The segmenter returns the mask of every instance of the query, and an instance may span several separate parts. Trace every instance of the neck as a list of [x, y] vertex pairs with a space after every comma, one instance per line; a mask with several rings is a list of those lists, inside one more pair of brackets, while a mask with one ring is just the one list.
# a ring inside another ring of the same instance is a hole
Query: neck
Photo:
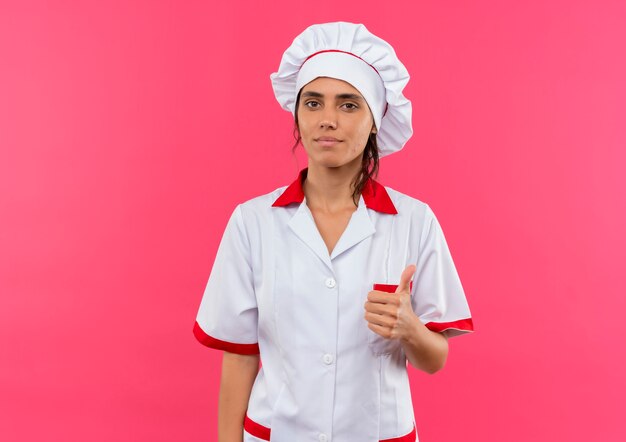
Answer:
[[328, 212], [337, 212], [349, 208], [354, 209], [355, 205], [352, 195], [354, 190], [352, 181], [359, 171], [361, 166], [360, 158], [358, 162], [354, 162], [338, 167], [327, 167], [309, 163], [307, 176], [303, 184], [303, 189], [307, 202], [307, 206], [311, 209], [316, 209]]

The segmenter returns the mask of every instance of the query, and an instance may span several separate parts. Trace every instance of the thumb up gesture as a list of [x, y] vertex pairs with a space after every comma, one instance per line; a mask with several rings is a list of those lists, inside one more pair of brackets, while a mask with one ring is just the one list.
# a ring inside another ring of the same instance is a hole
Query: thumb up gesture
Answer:
[[415, 265], [411, 264], [403, 271], [395, 293], [390, 293], [377, 290], [373, 290], [368, 293], [367, 300], [365, 304], [365, 318], [371, 330], [385, 338], [392, 339], [407, 339], [415, 328], [415, 321], [419, 321], [413, 310], [411, 303], [410, 291], [411, 279], [416, 270]]

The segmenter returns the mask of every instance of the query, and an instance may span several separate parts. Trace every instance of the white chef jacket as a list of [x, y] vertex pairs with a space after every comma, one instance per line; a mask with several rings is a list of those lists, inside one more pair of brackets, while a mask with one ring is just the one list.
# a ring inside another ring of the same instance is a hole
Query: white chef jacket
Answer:
[[473, 325], [466, 297], [438, 220], [428, 205], [370, 179], [361, 194], [358, 207], [330, 255], [307, 205], [301, 185], [309, 169], [303, 168], [294, 183], [236, 205], [223, 234], [194, 325], [194, 335], [205, 346], [241, 354], [260, 354], [262, 365], [253, 385], [244, 424], [244, 441], [401, 442], [417, 442], [406, 357], [399, 340], [383, 338], [368, 328], [364, 308], [368, 293], [372, 289], [394, 292], [407, 264], [417, 265], [411, 287], [411, 302], [416, 315], [431, 330], [445, 333], [450, 337], [473, 331]]

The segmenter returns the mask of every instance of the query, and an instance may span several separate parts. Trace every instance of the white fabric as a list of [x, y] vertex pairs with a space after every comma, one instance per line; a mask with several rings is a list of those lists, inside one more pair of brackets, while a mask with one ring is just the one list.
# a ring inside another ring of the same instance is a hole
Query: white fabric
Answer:
[[264, 440], [251, 435], [245, 431], [243, 433], [243, 442], [265, 442]]
[[253, 288], [253, 267], [257, 264], [252, 261], [251, 251], [241, 212], [241, 207], [237, 206], [231, 216], [222, 237], [200, 307], [198, 318], [198, 323], [206, 334], [220, 340], [238, 344], [253, 344], [258, 342], [257, 324], [258, 320], [257, 300]]
[[[306, 61], [298, 73], [295, 89], [299, 91], [308, 83], [319, 77], [330, 77], [348, 82], [362, 94], [370, 109], [377, 129], [381, 127], [381, 121], [386, 105], [384, 84], [375, 69], [356, 56], [340, 52], [325, 52], [315, 55]], [[291, 112], [295, 114], [295, 108]]]
[[[402, 272], [409, 263], [417, 264], [411, 293], [413, 309], [422, 322], [454, 322], [471, 316], [464, 292], [439, 223], [427, 204], [385, 186], [398, 212], [395, 216], [365, 207], [363, 198], [330, 256], [306, 202], [282, 207], [270, 207], [286, 188], [282, 187], [270, 193], [249, 200], [236, 207], [226, 227], [197, 316], [197, 322], [206, 333], [218, 339], [239, 343], [258, 343], [263, 365], [256, 378], [249, 401], [248, 416], [257, 423], [271, 429], [271, 441], [317, 440], [323, 432], [334, 442], [371, 442], [408, 434], [413, 427], [414, 419], [405, 355], [399, 342], [383, 338], [370, 330], [364, 317], [364, 304], [374, 284], [398, 284]], [[456, 335], [471, 330], [457, 330]]]
[[[337, 50], [351, 53], [376, 69], [384, 85], [387, 110], [377, 126], [377, 143], [379, 147], [379, 156], [382, 157], [401, 150], [413, 133], [411, 120], [412, 110], [410, 101], [404, 97], [403, 90], [410, 78], [408, 72], [397, 56], [392, 46], [385, 41], [369, 32], [364, 25], [344, 22], [334, 22], [312, 25], [296, 37], [290, 47], [284, 52], [277, 72], [271, 74], [270, 77], [275, 95], [282, 108], [293, 113], [298, 92], [297, 79], [300, 69], [320, 55], [313, 57], [305, 63], [308, 57], [320, 51]], [[340, 79], [347, 81], [363, 94], [365, 93], [351, 81], [347, 71], [342, 71]], [[359, 68], [354, 74], [354, 80], [363, 73]]]

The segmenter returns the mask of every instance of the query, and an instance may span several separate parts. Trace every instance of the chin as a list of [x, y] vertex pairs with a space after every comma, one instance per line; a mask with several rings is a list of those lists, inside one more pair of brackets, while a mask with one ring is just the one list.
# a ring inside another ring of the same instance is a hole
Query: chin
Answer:
[[347, 165], [356, 162], [354, 161], [361, 162], [361, 156], [351, 157], [344, 154], [343, 155], [337, 152], [332, 152], [328, 151], [326, 152], [318, 153], [313, 156], [309, 156], [309, 162], [316, 163], [322, 166], [329, 167], [338, 167]]
[[337, 153], [331, 152], [324, 152], [322, 153], [318, 153], [315, 155], [309, 157], [309, 161], [323, 165], [331, 166], [332, 165], [339, 165], [346, 162]]
[[350, 163], [350, 161], [342, 161], [338, 159], [332, 159], [328, 158], [324, 159], [318, 159], [314, 160], [310, 158], [309, 159], [309, 165], [312, 163], [322, 167], [331, 168], [336, 168], [344, 166]]

